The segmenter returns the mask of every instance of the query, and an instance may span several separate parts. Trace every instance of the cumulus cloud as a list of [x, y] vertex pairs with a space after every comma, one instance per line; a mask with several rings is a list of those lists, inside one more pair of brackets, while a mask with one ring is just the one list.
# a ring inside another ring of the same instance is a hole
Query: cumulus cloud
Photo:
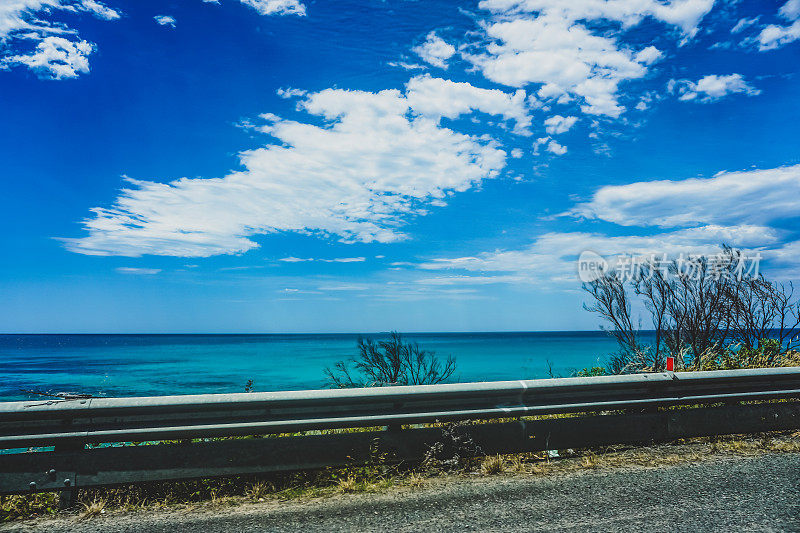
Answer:
[[[93, 208], [94, 216], [83, 222], [88, 234], [82, 238], [64, 240], [68, 249], [83, 254], [137, 256], [145, 254], [180, 256], [204, 256], [244, 252], [258, 246], [253, 236], [288, 231], [335, 236], [344, 241], [390, 242], [406, 238], [400, 227], [411, 217], [425, 214], [429, 205], [441, 205], [448, 195], [471, 188], [483, 180], [496, 177], [505, 166], [506, 154], [491, 137], [466, 135], [440, 125], [440, 118], [477, 109], [501, 115], [508, 111], [496, 94], [468, 93], [488, 100], [458, 106], [459, 111], [435, 106], [411, 81], [405, 91], [385, 90], [376, 93], [330, 89], [307, 95], [297, 105], [311, 116], [309, 124], [263, 114], [264, 124], [256, 127], [278, 141], [240, 154], [242, 168], [221, 178], [205, 179], [184, 178], [168, 183], [127, 179], [130, 186], [122, 191], [113, 206]], [[422, 86], [432, 81], [427, 78], [418, 80]]]
[[501, 116], [505, 119], [515, 121], [514, 131], [527, 134], [531, 121], [530, 112], [526, 102], [526, 93], [522, 89], [510, 94], [497, 89], [487, 89], [479, 88], [465, 82], [455, 82], [426, 75], [413, 78], [406, 84], [406, 96], [410, 106], [414, 112], [434, 118], [444, 117], [453, 118], [475, 111]]
[[289, 15], [306, 16], [306, 7], [298, 0], [240, 0], [240, 2], [255, 9], [260, 15]]
[[702, 224], [748, 224], [763, 225], [775, 220], [800, 216], [800, 165], [732, 172], [722, 172], [711, 178], [694, 178], [682, 180], [661, 180], [602, 187], [595, 193], [590, 201], [578, 205], [568, 213], [574, 216], [603, 220], [626, 226], [654, 226], [669, 227]]
[[563, 155], [567, 152], [567, 148], [550, 137], [542, 137], [535, 140], [533, 144], [533, 152], [535, 155], [539, 155], [542, 148], [551, 153], [557, 155]]
[[577, 122], [578, 118], [573, 116], [564, 117], [560, 115], [555, 115], [545, 120], [544, 123], [547, 133], [551, 135], [560, 134], [569, 130]]
[[168, 26], [172, 28], [176, 28], [176, 20], [172, 16], [162, 15], [153, 16], [156, 23], [162, 26]]
[[795, 20], [800, 18], [800, 0], [788, 0], [779, 10], [779, 15], [784, 18], [788, 20]]
[[430, 32], [427, 36], [426, 41], [411, 50], [418, 55], [422, 60], [434, 66], [441, 68], [446, 69], [447, 65], [446, 61], [452, 57], [456, 51], [454, 46], [446, 42], [434, 32]]
[[96, 49], [93, 44], [79, 38], [76, 30], [62, 23], [51, 22], [45, 19], [45, 15], [58, 11], [69, 13], [88, 13], [102, 20], [114, 20], [120, 18], [120, 13], [95, 0], [15, 0], [8, 2], [0, 2], [0, 70], [16, 66], [24, 66], [34, 71], [39, 77], [57, 79], [74, 78], [89, 71], [88, 56]]
[[[579, 0], [568, 2], [555, 2], [548, 0], [484, 0], [478, 5], [491, 13], [492, 19], [483, 23], [485, 41], [465, 50], [462, 54], [488, 78], [496, 82], [515, 87], [538, 84], [540, 97], [568, 99], [575, 96], [582, 102], [581, 110], [588, 114], [617, 117], [626, 109], [618, 102], [618, 90], [622, 82], [644, 77], [650, 65], [659, 60], [663, 54], [652, 45], [635, 52], [619, 42], [619, 33], [636, 25], [648, 17], [680, 29], [683, 40], [696, 34], [698, 23], [712, 7], [714, 0], [683, 0], [667, 3], [651, 0], [626, 1]], [[610, 31], [609, 25], [619, 31]]]
[[729, 75], [707, 75], [695, 82], [688, 80], [670, 80], [668, 87], [669, 93], [677, 94], [680, 101], [695, 101], [703, 103], [708, 103], [716, 101], [730, 94], [744, 94], [750, 96], [755, 96], [761, 93], [761, 90], [754, 87], [745, 81], [741, 74], [734, 73]]
[[786, 25], [772, 24], [764, 26], [759, 34], [755, 39], [760, 51], [773, 50], [779, 48], [796, 40], [800, 39], [800, 0], [788, 0], [779, 10], [778, 15], [792, 24]]
[[762, 29], [761, 33], [758, 35], [757, 40], [761, 51], [773, 50], [800, 39], [800, 19], [787, 26], [773, 25], [769, 25]]
[[567, 152], [567, 148], [554, 140], [550, 140], [547, 144], [547, 150], [552, 153], [556, 155], [563, 155]]
[[75, 78], [80, 74], [89, 72], [88, 56], [94, 51], [94, 46], [86, 41], [72, 41], [58, 36], [49, 36], [43, 38], [37, 45], [35, 50], [27, 54], [9, 56], [3, 60], [9, 64], [15, 64], [24, 65], [35, 72], [40, 77], [58, 80], [68, 78]]

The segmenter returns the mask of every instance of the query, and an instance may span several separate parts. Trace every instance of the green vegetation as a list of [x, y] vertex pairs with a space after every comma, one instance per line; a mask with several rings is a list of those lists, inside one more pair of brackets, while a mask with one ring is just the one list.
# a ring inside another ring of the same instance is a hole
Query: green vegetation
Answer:
[[577, 377], [591, 377], [607, 375], [608, 373], [605, 367], [596, 366], [589, 368], [585, 368], [576, 372], [575, 375]]

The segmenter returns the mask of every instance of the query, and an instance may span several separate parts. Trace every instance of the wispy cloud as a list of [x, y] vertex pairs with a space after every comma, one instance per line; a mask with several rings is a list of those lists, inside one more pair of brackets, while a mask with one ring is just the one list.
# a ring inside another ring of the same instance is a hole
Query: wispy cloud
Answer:
[[370, 289], [370, 286], [365, 284], [328, 284], [317, 287], [319, 291], [365, 291]]
[[124, 274], [143, 275], [154, 275], [159, 273], [163, 270], [159, 269], [149, 268], [127, 267], [119, 267], [115, 269], [118, 273]]
[[580, 218], [596, 219], [633, 229], [630, 235], [609, 235], [596, 232], [550, 232], [539, 236], [528, 246], [517, 249], [488, 251], [469, 256], [431, 259], [418, 265], [421, 270], [455, 272], [446, 276], [419, 279], [420, 283], [448, 285], [468, 285], [498, 283], [523, 283], [562, 282], [573, 285], [577, 283], [576, 260], [583, 251], [593, 251], [613, 261], [623, 255], [645, 256], [655, 254], [672, 256], [717, 253], [722, 243], [760, 253], [779, 270], [795, 263], [800, 250], [800, 241], [794, 233], [782, 227], [779, 222], [800, 218], [800, 205], [794, 199], [800, 195], [800, 165], [786, 167], [720, 173], [711, 178], [695, 178], [642, 182], [600, 188], [588, 202], [578, 204], [565, 214]]
[[334, 258], [330, 259], [326, 258], [303, 258], [293, 257], [288, 257], [282, 258], [278, 261], [291, 263], [306, 262], [313, 262], [315, 261], [329, 263], [354, 263], [363, 262], [367, 259], [364, 257], [350, 257]]
[[324, 262], [343, 263], [351, 263], [364, 262], [366, 257], [342, 257], [344, 258], [322, 259], [318, 260]]
[[287, 15], [306, 16], [306, 6], [298, 0], [240, 0], [240, 2], [253, 8], [261, 15]]
[[681, 180], [659, 180], [601, 187], [588, 202], [580, 203], [567, 213], [573, 216], [598, 219], [625, 226], [655, 226], [668, 227], [707, 224], [743, 224], [764, 225], [778, 219], [800, 216], [800, 165], [767, 169], [757, 169], [733, 172], [722, 172], [710, 178], [692, 178]]
[[506, 164], [506, 154], [490, 136], [463, 134], [441, 125], [441, 117], [455, 117], [478, 110], [513, 120], [524, 129], [526, 122], [523, 91], [510, 94], [422, 76], [409, 81], [405, 91], [386, 90], [375, 93], [331, 88], [304, 96], [297, 104], [315, 120], [324, 119], [324, 125], [286, 120], [271, 114], [262, 115], [265, 124], [257, 128], [280, 142], [240, 153], [243, 169], [220, 179], [181, 179], [168, 184], [128, 179], [130, 187], [123, 190], [113, 207], [93, 209], [94, 217], [84, 221], [88, 236], [64, 241], [71, 251], [93, 255], [141, 255], [206, 256], [244, 252], [258, 245], [249, 237], [283, 230], [338, 235], [344, 242], [393, 242], [407, 237], [399, 228], [410, 218], [426, 214], [428, 205], [442, 205], [449, 195], [466, 190], [487, 179], [497, 177]]

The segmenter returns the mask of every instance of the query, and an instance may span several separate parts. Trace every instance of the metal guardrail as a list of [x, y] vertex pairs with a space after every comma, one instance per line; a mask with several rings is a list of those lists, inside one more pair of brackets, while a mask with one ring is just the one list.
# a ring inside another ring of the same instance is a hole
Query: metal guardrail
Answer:
[[[366, 457], [377, 441], [400, 459], [417, 459], [442, 432], [435, 428], [397, 430], [400, 426], [442, 421], [521, 417], [524, 422], [470, 426], [487, 453], [494, 453], [667, 439], [683, 436], [800, 428], [800, 368], [772, 368], [768, 369], [648, 374], [357, 389], [125, 398], [58, 399], [0, 403], [0, 449], [56, 446], [54, 451], [0, 454], [0, 493], [49, 490], [152, 480], [177, 479], [333, 466]], [[147, 446], [85, 448], [86, 444], [156, 441], [292, 433], [301, 431], [384, 426], [394, 430], [256, 439], [244, 439]], [[654, 407], [664, 406], [712, 404], [783, 398], [791, 402], [658, 412]], [[625, 410], [628, 414], [531, 421], [523, 417], [561, 413], [581, 413]]]

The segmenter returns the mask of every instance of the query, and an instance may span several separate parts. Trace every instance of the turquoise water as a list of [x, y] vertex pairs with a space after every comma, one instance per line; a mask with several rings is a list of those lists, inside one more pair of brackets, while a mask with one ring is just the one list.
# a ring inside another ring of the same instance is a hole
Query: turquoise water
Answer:
[[[357, 334], [330, 335], [0, 335], [0, 402], [33, 397], [23, 391], [77, 392], [106, 396], [160, 395], [175, 394], [240, 392], [249, 378], [257, 391], [292, 390], [325, 387], [323, 369], [356, 353]], [[458, 363], [454, 381], [480, 381], [548, 377], [548, 360], [556, 374], [567, 375], [576, 369], [597, 364], [615, 349], [613, 341], [603, 332], [533, 332], [529, 333], [437, 333], [411, 334], [404, 336], [441, 356], [453, 355]]]

